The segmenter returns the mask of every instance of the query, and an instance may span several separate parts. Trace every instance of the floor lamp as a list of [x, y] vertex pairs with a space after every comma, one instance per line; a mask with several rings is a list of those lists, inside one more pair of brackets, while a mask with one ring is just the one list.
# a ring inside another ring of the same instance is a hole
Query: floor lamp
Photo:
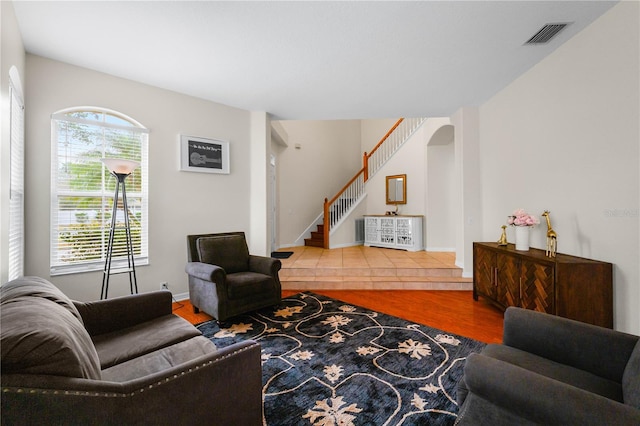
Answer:
[[[129, 273], [130, 288], [131, 294], [138, 293], [134, 259], [134, 254], [129, 221], [129, 212], [127, 202], [125, 180], [134, 170], [140, 166], [139, 162], [124, 159], [104, 158], [101, 160], [113, 176], [117, 179], [114, 196], [110, 230], [103, 274], [101, 294], [101, 299], [107, 299], [110, 275], [114, 274]], [[119, 190], [120, 185], [122, 185], [122, 196], [124, 219], [124, 227], [119, 228], [125, 230], [127, 255], [127, 268], [111, 269], [115, 232], [117, 228], [116, 219], [118, 202]]]

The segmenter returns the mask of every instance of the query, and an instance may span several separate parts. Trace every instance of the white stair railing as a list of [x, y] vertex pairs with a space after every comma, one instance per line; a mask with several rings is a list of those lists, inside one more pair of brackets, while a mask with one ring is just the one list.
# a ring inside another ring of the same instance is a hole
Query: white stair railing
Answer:
[[427, 118], [406, 118], [399, 122], [393, 131], [374, 148], [371, 153], [367, 155], [368, 160], [367, 169], [367, 178], [372, 177], [414, 133], [424, 122]]
[[[328, 217], [329, 231], [346, 215], [357, 201], [363, 196], [365, 187], [364, 172], [362, 169], [343, 189], [330, 204], [326, 198], [325, 201], [325, 207], [328, 206], [328, 210], [325, 211], [325, 217]], [[325, 225], [327, 222], [325, 219]]]

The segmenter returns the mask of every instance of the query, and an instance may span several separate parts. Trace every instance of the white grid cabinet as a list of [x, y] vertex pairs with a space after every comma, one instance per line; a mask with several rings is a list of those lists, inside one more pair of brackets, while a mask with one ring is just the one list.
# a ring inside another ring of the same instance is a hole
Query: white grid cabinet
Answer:
[[423, 238], [423, 216], [402, 216], [373, 215], [369, 216], [365, 216], [365, 246], [374, 246], [390, 248], [402, 249], [410, 251], [418, 251], [424, 249]]

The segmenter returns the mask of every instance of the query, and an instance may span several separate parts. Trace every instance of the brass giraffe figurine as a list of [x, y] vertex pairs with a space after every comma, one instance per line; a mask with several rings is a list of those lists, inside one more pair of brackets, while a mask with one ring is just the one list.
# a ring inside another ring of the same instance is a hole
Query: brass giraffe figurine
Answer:
[[548, 210], [545, 210], [542, 216], [546, 218], [547, 225], [548, 229], [547, 231], [546, 248], [546, 256], [551, 257], [555, 257], [557, 248], [557, 236], [556, 232], [552, 229], [550, 221], [549, 212]]

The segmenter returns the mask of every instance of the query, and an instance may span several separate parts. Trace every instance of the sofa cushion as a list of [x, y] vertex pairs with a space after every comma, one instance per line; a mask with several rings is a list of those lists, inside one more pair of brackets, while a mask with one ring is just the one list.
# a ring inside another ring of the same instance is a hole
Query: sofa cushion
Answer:
[[1, 339], [1, 363], [2, 373], [51, 375], [93, 379], [100, 379], [101, 375], [98, 357], [90, 337], [80, 321], [72, 314], [67, 307], [46, 298], [24, 296], [9, 300], [3, 299], [0, 309]]
[[70, 299], [54, 285], [48, 281], [40, 277], [32, 276], [28, 276], [13, 280], [2, 285], [0, 295], [0, 303], [11, 300], [15, 300], [20, 297], [36, 297], [49, 300], [59, 305], [67, 310], [82, 323], [82, 317], [71, 299]]
[[491, 357], [511, 364], [564, 383], [614, 400], [619, 402], [623, 402], [622, 393], [622, 388], [620, 384], [579, 369], [552, 361], [524, 351], [504, 345], [489, 344], [482, 350], [481, 354], [485, 356]]
[[624, 371], [622, 381], [622, 388], [624, 403], [635, 407], [636, 408], [640, 409], [640, 339], [634, 349]]
[[271, 294], [274, 290], [274, 279], [270, 276], [253, 272], [239, 272], [227, 277], [227, 291], [229, 299], [239, 299], [253, 296], [258, 297], [262, 294]]
[[96, 348], [102, 369], [108, 368], [154, 351], [197, 336], [201, 335], [201, 332], [184, 319], [174, 315], [170, 314], [137, 325], [113, 332], [92, 336]]
[[102, 371], [103, 380], [118, 382], [123, 382], [133, 380], [142, 377], [161, 372], [173, 367], [195, 359], [201, 356], [217, 352], [216, 347], [210, 340], [203, 336], [198, 336], [149, 353], [122, 363], [113, 366]]
[[223, 268], [227, 274], [230, 274], [249, 270], [249, 253], [245, 238], [241, 233], [236, 235], [225, 235], [205, 237], [198, 238], [197, 243], [198, 254], [201, 262], [219, 266]]

